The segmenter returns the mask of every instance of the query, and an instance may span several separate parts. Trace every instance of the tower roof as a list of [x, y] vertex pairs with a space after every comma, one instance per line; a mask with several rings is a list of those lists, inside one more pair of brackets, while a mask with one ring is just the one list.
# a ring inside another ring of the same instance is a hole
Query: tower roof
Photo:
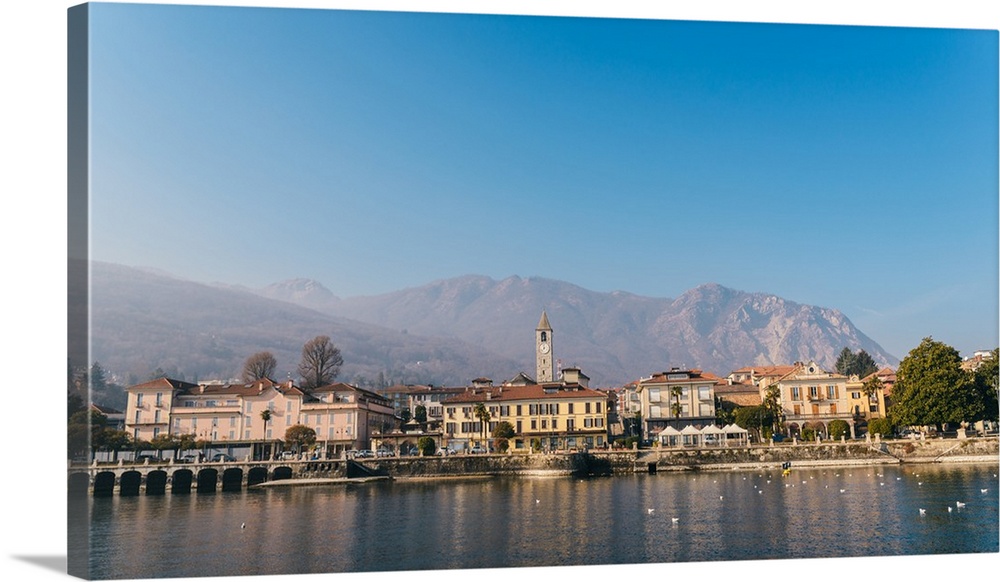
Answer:
[[545, 311], [543, 310], [539, 323], [536, 330], [546, 330], [551, 331], [552, 329], [547, 318]]

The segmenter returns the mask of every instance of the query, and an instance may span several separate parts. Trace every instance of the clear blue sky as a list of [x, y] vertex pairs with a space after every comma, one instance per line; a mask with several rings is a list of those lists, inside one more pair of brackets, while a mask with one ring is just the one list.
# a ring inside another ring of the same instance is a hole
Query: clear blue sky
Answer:
[[596, 291], [623, 290], [646, 296], [671, 297], [708, 282], [841, 310], [863, 331], [899, 358], [930, 334], [965, 353], [998, 345], [998, 39], [996, 31], [668, 21], [93, 4], [92, 9], [92, 258], [159, 268], [193, 280], [261, 286], [293, 277], [315, 278], [340, 296], [376, 294], [466, 274], [538, 276], [568, 281]]

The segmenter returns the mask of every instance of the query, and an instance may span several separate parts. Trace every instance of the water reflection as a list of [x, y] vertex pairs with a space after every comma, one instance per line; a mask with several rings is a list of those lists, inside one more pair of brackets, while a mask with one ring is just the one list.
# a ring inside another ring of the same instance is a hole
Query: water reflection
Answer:
[[98, 578], [130, 578], [567, 565], [985, 552], [998, 552], [997, 465], [795, 469], [788, 478], [775, 471], [634, 475], [600, 479], [538, 478], [375, 483], [361, 485], [309, 487], [179, 496], [96, 499], [93, 515], [93, 577]]

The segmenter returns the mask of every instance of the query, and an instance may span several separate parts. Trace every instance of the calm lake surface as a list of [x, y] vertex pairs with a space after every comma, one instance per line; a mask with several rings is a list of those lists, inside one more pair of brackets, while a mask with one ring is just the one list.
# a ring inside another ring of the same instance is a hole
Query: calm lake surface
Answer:
[[92, 577], [97, 578], [140, 578], [538, 566], [998, 552], [998, 484], [996, 464], [794, 469], [787, 478], [778, 470], [656, 474], [592, 478], [497, 478], [481, 480], [396, 481], [351, 485], [295, 487], [181, 496], [97, 498], [92, 513]]

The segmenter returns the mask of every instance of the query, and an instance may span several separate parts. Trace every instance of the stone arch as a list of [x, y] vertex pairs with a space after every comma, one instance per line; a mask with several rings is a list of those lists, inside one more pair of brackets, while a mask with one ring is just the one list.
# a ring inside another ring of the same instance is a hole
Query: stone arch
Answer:
[[222, 477], [222, 491], [238, 491], [242, 489], [243, 470], [239, 468], [229, 468], [224, 470]]
[[175, 471], [171, 477], [171, 492], [174, 494], [188, 494], [191, 492], [193, 480], [193, 472], [189, 469], [180, 469]]
[[121, 496], [134, 496], [139, 495], [142, 482], [142, 475], [137, 471], [131, 470], [123, 472], [119, 480], [119, 491]]
[[274, 469], [272, 476], [273, 480], [284, 480], [292, 478], [292, 469], [286, 466], [282, 466]]
[[248, 487], [263, 483], [268, 480], [268, 472], [266, 468], [262, 467], [251, 467], [248, 472]]
[[795, 422], [791, 422], [786, 424], [787, 431], [789, 436], [799, 438], [801, 437], [801, 428], [799, 424]]
[[97, 497], [108, 497], [113, 496], [116, 482], [116, 475], [110, 471], [101, 471], [95, 476], [94, 483], [94, 489], [93, 494]]
[[153, 470], [148, 473], [146, 477], [146, 495], [164, 495], [166, 490], [167, 478], [167, 473], [163, 470]]
[[208, 493], [215, 492], [217, 488], [218, 476], [218, 471], [213, 468], [206, 468], [199, 471], [197, 475], [197, 493]]

